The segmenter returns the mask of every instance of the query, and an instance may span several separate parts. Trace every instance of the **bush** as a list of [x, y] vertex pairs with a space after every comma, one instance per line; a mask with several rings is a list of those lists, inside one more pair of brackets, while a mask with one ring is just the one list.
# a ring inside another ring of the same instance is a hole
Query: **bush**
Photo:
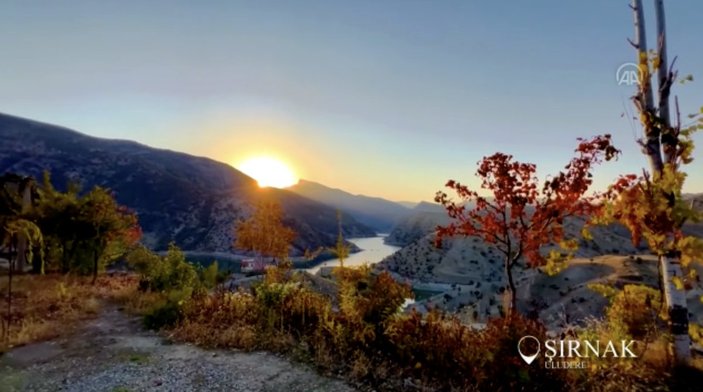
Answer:
[[224, 280], [224, 278], [220, 272], [219, 267], [217, 261], [213, 261], [208, 267], [199, 269], [199, 279], [202, 283], [205, 288], [210, 289], [215, 288], [217, 284]]
[[[494, 390], [498, 391], [627, 390], [666, 387], [672, 380], [665, 365], [654, 365], [644, 359], [640, 362], [595, 362], [593, 367], [579, 371], [556, 371], [545, 368], [543, 363], [528, 366], [517, 356], [516, 349], [519, 339], [528, 334], [543, 340], [547, 338], [544, 326], [536, 321], [517, 316], [490, 320], [484, 329], [476, 330], [460, 322], [456, 317], [434, 311], [424, 316], [415, 312], [399, 313], [401, 302], [412, 295], [409, 287], [395, 282], [388, 274], [372, 275], [368, 269], [336, 269], [335, 274], [339, 284], [338, 295], [333, 298], [314, 291], [301, 276], [286, 269], [270, 268], [260, 285], [248, 292], [225, 293], [196, 297], [190, 304], [179, 308], [171, 304], [152, 317], [169, 320], [181, 318], [172, 331], [175, 338], [208, 347], [235, 348], [247, 350], [263, 349], [294, 354], [296, 358], [311, 362], [325, 372], [345, 375], [350, 379], [379, 391], [412, 390], [462, 391], [477, 390]], [[612, 323], [633, 326], [637, 320], [644, 320], [631, 309], [624, 313], [616, 310], [627, 306], [640, 307], [650, 291], [627, 287], [621, 295], [613, 290]], [[605, 339], [616, 339], [608, 324], [600, 323], [601, 329], [590, 331]], [[629, 333], [638, 334], [637, 329], [628, 329]]]
[[622, 290], [602, 285], [592, 285], [591, 288], [603, 295], [611, 301], [606, 313], [606, 320], [610, 331], [617, 336], [639, 340], [648, 340], [657, 335], [659, 324], [665, 316], [660, 310], [663, 310], [659, 291], [643, 285], [625, 285]]
[[184, 253], [173, 243], [169, 245], [168, 253], [163, 257], [156, 254], [143, 247], [140, 247], [130, 253], [127, 258], [128, 263], [140, 274], [140, 286], [141, 290], [163, 291], [178, 290], [186, 288], [201, 289], [201, 283], [195, 267], [186, 261]]
[[172, 327], [182, 320], [185, 313], [185, 309], [192, 296], [192, 289], [187, 289], [170, 291], [166, 294], [161, 296], [144, 315], [143, 323], [146, 328], [157, 330], [166, 327]]

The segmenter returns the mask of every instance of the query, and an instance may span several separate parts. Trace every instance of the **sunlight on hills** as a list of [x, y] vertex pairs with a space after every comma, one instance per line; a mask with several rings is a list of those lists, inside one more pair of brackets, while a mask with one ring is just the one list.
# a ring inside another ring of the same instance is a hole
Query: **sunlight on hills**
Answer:
[[293, 185], [297, 183], [298, 179], [294, 172], [287, 164], [276, 158], [264, 156], [250, 158], [235, 166], [239, 170], [256, 180], [260, 187], [266, 187], [285, 188]]

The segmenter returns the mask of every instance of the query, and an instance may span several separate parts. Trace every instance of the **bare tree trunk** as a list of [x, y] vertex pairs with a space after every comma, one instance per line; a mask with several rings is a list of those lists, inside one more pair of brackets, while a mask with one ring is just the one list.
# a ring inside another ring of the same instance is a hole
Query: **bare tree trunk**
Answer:
[[4, 333], [5, 333], [4, 338], [7, 343], [9, 343], [9, 339], [12, 320], [12, 288], [13, 278], [16, 261], [17, 253], [16, 238], [13, 237], [10, 243], [8, 260], [9, 264], [8, 277], [7, 305], [6, 327]]
[[15, 263], [14, 263], [16, 271], [22, 273], [27, 269], [28, 259], [27, 261], [28, 247], [28, 240], [24, 233], [18, 233], [17, 238], [17, 254]]
[[94, 249], [93, 262], [93, 271], [92, 284], [95, 285], [97, 280], [98, 274], [99, 262], [99, 258], [98, 251]]
[[517, 312], [516, 305], [516, 288], [513, 277], [512, 270], [512, 262], [510, 257], [506, 257], [505, 264], [505, 272], [508, 283], [507, 287], [507, 291], [509, 296], [509, 307], [506, 313], [507, 317], [511, 317]]
[[[657, 66], [658, 80], [659, 100], [658, 104], [659, 108], [659, 115], [664, 127], [667, 128], [671, 126], [669, 104], [669, 91], [666, 87], [669, 85], [668, 80], [668, 63], [666, 37], [666, 27], [663, 0], [655, 0], [655, 7], [657, 23], [657, 38], [658, 36], [657, 48], [658, 68]], [[666, 144], [663, 139], [661, 144], [664, 144], [664, 151], [666, 155]], [[665, 162], [670, 162], [669, 157], [665, 156]], [[664, 134], [669, 133], [664, 130]]]
[[[664, 162], [675, 164], [678, 138], [670, 125], [669, 100], [670, 87], [675, 75], [668, 69], [666, 47], [665, 22], [663, 0], [654, 0], [657, 20], [658, 46], [658, 62], [657, 66], [658, 76], [658, 110], [654, 105], [646, 42], [646, 33], [642, 0], [632, 0], [636, 42], [633, 43], [637, 50], [640, 79], [639, 91], [635, 97], [635, 103], [640, 113], [645, 136], [643, 151], [649, 160], [653, 176], [655, 181], [661, 177], [664, 167]], [[660, 256], [659, 261], [663, 293], [670, 320], [670, 331], [673, 337], [673, 352], [675, 360], [680, 363], [690, 360], [690, 338], [688, 334], [688, 314], [685, 290], [677, 288], [673, 281], [674, 277], [683, 278], [678, 255], [671, 257]], [[662, 159], [662, 144], [665, 155], [665, 159]], [[670, 203], [676, 202], [671, 196]]]
[[633, 10], [635, 33], [635, 40], [634, 45], [637, 51], [640, 81], [639, 90], [635, 98], [635, 102], [641, 115], [641, 119], [644, 127], [645, 141], [642, 143], [643, 147], [643, 151], [648, 158], [655, 178], [661, 174], [663, 168], [663, 164], [661, 155], [660, 134], [659, 128], [655, 126], [653, 117], [654, 111], [654, 105], [648, 59], [644, 13], [642, 4], [642, 0], [632, 0], [631, 6]]
[[[672, 279], [676, 277], [684, 279], [680, 264], [680, 254], [673, 253], [671, 258], [662, 256], [659, 258], [664, 286], [664, 295], [670, 321], [671, 333], [673, 337], [673, 353], [675, 361], [679, 363], [684, 363], [690, 360], [690, 339], [688, 329], [688, 313], [685, 288], [677, 288]], [[670, 90], [675, 75], [669, 68], [667, 54], [665, 14], [663, 0], [654, 0], [657, 23], [658, 49], [658, 85], [659, 95], [658, 110], [661, 123], [661, 142], [663, 149], [665, 163], [675, 166], [678, 137], [671, 125], [669, 104]], [[675, 203], [675, 194], [669, 196], [671, 206]]]
[[[29, 239], [25, 233], [21, 232], [17, 234], [17, 246], [16, 244], [17, 255], [15, 263], [15, 269], [21, 273], [26, 271], [30, 262], [27, 257], [29, 252]], [[31, 185], [22, 180], [18, 190], [21, 194], [21, 207], [23, 211], [31, 206], [32, 201], [31, 198]]]

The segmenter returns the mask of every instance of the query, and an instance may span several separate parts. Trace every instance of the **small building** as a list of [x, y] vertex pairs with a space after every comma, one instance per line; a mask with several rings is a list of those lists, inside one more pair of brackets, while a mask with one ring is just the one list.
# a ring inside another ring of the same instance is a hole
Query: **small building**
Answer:
[[247, 274], [259, 274], [264, 273], [267, 267], [275, 265], [275, 264], [272, 258], [246, 258], [241, 260], [240, 267], [241, 272]]

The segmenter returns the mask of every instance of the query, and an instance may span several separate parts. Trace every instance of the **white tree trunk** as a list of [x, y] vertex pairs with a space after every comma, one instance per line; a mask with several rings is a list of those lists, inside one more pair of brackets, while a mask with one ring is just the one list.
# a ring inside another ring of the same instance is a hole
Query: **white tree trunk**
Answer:
[[[639, 90], [636, 97], [638, 108], [642, 114], [645, 140], [643, 144], [644, 152], [649, 159], [652, 172], [655, 179], [661, 176], [664, 166], [662, 156], [662, 139], [666, 143], [664, 147], [667, 162], [673, 163], [674, 158], [669, 155], [669, 151], [675, 151], [677, 139], [670, 134], [662, 136], [662, 128], [667, 132], [671, 131], [668, 99], [670, 91], [661, 88], [670, 82], [666, 50], [665, 22], [663, 0], [654, 0], [657, 20], [658, 39], [657, 48], [659, 60], [658, 72], [659, 94], [658, 111], [654, 105], [647, 55], [646, 32], [642, 0], [631, 0], [634, 19], [636, 46], [641, 75]], [[688, 332], [688, 313], [685, 289], [678, 289], [674, 283], [672, 278], [677, 277], [683, 281], [683, 276], [678, 255], [672, 258], [660, 256], [659, 261], [663, 295], [670, 321], [670, 331], [673, 337], [672, 348], [674, 359], [679, 363], [686, 363], [690, 358], [690, 338]], [[650, 116], [658, 115], [663, 124], [655, 124]]]
[[684, 279], [678, 258], [674, 258], [670, 259], [665, 256], [660, 256], [660, 268], [665, 300], [670, 321], [670, 328], [673, 339], [673, 345], [672, 349], [674, 358], [677, 363], [687, 363], [691, 356], [690, 351], [690, 346], [691, 342], [688, 330], [688, 313], [685, 289], [678, 289], [673, 282], [673, 278]]
[[[679, 363], [686, 363], [690, 358], [690, 339], [688, 329], [688, 313], [685, 288], [678, 289], [672, 279], [677, 276], [682, 282], [684, 278], [682, 271], [679, 258], [676, 254], [674, 258], [660, 257], [661, 263], [662, 279], [665, 300], [671, 325], [670, 326], [673, 339], [673, 351], [674, 359]], [[673, 135], [671, 124], [669, 104], [669, 88], [673, 80], [668, 80], [673, 77], [669, 69], [667, 53], [665, 12], [663, 0], [654, 0], [657, 24], [658, 78], [659, 99], [658, 104], [658, 113], [661, 120], [661, 142], [664, 154], [664, 162], [674, 164], [676, 160], [677, 137]]]
[[[658, 106], [659, 106], [659, 115], [665, 126], [670, 127], [671, 123], [670, 119], [669, 100], [669, 93], [662, 93], [662, 87], [668, 83], [668, 73], [669, 75], [668, 63], [666, 37], [666, 29], [664, 7], [663, 0], [654, 0], [657, 23], [657, 36], [658, 38], [657, 47], [659, 63], [658, 70], [658, 87], [660, 91]], [[665, 157], [665, 161], [669, 161], [668, 157]]]

